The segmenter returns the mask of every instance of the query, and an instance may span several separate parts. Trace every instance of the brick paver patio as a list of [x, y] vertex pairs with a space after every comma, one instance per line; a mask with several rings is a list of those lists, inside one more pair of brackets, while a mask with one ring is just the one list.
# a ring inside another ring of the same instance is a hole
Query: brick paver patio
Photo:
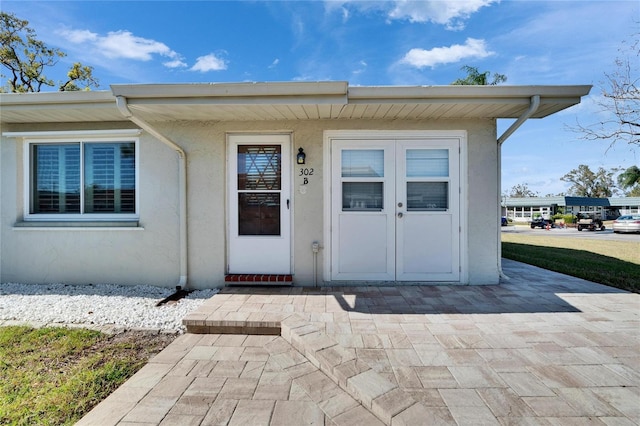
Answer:
[[84, 425], [241, 425], [492, 425], [524, 424], [547, 425], [640, 425], [640, 296], [511, 261], [504, 260], [504, 272], [511, 278], [496, 286], [337, 287], [314, 289], [299, 287], [230, 287], [212, 298], [184, 320], [190, 332], [179, 337], [132, 378], [78, 423]]

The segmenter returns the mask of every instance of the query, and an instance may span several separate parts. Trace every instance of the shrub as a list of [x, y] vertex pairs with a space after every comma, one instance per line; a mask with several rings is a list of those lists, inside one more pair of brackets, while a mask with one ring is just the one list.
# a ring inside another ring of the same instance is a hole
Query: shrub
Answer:
[[552, 216], [553, 221], [562, 220], [565, 224], [569, 224], [576, 223], [576, 218], [575, 216], [571, 214], [567, 214], [557, 213]]

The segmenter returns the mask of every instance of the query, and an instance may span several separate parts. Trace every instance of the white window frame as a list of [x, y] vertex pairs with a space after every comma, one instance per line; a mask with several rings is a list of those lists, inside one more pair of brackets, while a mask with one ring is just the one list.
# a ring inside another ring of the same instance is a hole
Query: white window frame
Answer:
[[[10, 134], [4, 134], [7, 136], [22, 137], [24, 144], [24, 182], [24, 221], [96, 222], [107, 221], [135, 221], [139, 220], [140, 205], [139, 200], [140, 196], [139, 173], [140, 166], [139, 155], [139, 136], [142, 131], [135, 129], [128, 129], [124, 130], [87, 131], [71, 132], [29, 132]], [[128, 143], [134, 143], [135, 155], [135, 213], [84, 213], [84, 189], [83, 185], [84, 179], [84, 145], [92, 143]], [[81, 180], [80, 202], [81, 208], [81, 213], [64, 214], [48, 213], [31, 213], [32, 191], [33, 178], [32, 145], [57, 144], [76, 144], [80, 144], [81, 152], [80, 158]]]

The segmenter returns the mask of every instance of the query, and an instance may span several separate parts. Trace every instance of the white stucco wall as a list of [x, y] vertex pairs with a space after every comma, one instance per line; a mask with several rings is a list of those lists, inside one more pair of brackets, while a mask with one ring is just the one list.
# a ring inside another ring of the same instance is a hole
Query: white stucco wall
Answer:
[[[292, 179], [293, 265], [296, 285], [314, 285], [314, 259], [311, 246], [315, 240], [324, 246], [324, 212], [323, 183], [328, 165], [323, 164], [323, 131], [328, 130], [358, 129], [367, 130], [466, 130], [468, 136], [466, 159], [468, 170], [466, 199], [462, 204], [463, 223], [467, 225], [466, 260], [470, 284], [493, 284], [498, 282], [497, 254], [498, 250], [497, 183], [498, 175], [495, 124], [492, 120], [408, 121], [332, 121], [201, 122], [153, 123], [154, 127], [186, 150], [188, 160], [188, 261], [189, 287], [200, 288], [223, 286], [226, 267], [226, 195], [226, 133], [231, 132], [291, 133], [293, 156], [301, 146], [307, 155], [307, 167], [315, 169], [303, 195], [299, 190], [302, 180], [294, 171]], [[140, 229], [112, 231], [106, 230], [27, 230], [13, 226], [22, 219], [22, 144], [14, 139], [3, 138], [0, 146], [2, 203], [0, 209], [2, 221], [0, 225], [0, 282], [114, 282], [128, 284], [142, 283], [171, 287], [177, 284], [179, 273], [178, 201], [178, 162], [175, 152], [144, 132], [140, 138]], [[318, 282], [323, 280], [324, 249], [318, 255]], [[1, 129], [3, 131], [32, 131], [38, 128], [24, 125]], [[76, 126], [68, 125], [47, 126], [46, 130], [74, 130]], [[122, 123], [88, 126], [95, 129], [110, 127], [123, 128]]]
[[[23, 140], [3, 137], [0, 147], [3, 161], [1, 189], [2, 193], [0, 236], [2, 273], [0, 282], [43, 283], [59, 282], [72, 284], [91, 283], [146, 284], [171, 287], [178, 281], [178, 250], [177, 167], [177, 160], [174, 153], [144, 133], [140, 138], [140, 173], [139, 178], [140, 214], [139, 227], [129, 228], [96, 228], [48, 227], [46, 223], [39, 223], [36, 228], [16, 226], [23, 218], [24, 193], [23, 170]], [[51, 130], [70, 130], [78, 127], [66, 125], [40, 127], [30, 125], [28, 131]], [[90, 129], [126, 128], [126, 124], [96, 125]], [[23, 127], [12, 127], [10, 131], [26, 131]]]

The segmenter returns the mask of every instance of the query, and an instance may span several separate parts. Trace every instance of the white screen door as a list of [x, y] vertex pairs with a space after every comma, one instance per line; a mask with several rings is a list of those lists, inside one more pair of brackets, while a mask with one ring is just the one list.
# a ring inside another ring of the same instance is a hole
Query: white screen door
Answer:
[[290, 187], [290, 135], [229, 135], [229, 239], [228, 272], [234, 274], [291, 274]]
[[424, 281], [460, 281], [460, 240], [459, 139], [433, 139], [418, 140], [339, 140], [332, 143], [332, 212], [331, 275], [334, 280]]

